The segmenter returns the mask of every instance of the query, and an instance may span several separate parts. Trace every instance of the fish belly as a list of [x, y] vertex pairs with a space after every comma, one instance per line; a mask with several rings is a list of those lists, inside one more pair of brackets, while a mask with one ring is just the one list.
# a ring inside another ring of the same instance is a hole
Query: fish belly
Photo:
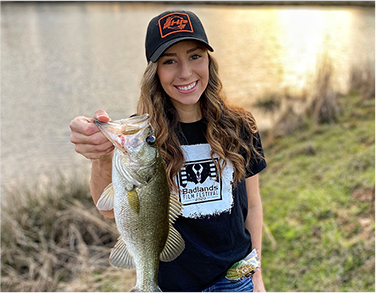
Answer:
[[157, 276], [159, 265], [159, 258], [167, 240], [169, 227], [168, 213], [169, 197], [169, 190], [160, 186], [156, 177], [148, 186], [137, 187], [136, 191], [140, 207], [138, 213], [130, 206], [126, 192], [125, 185], [121, 178], [117, 178], [116, 174], [113, 174], [115, 178], [113, 178], [113, 183], [115, 195], [115, 202], [114, 209], [116, 225], [119, 232], [123, 238], [129, 252], [132, 256], [136, 265], [137, 283], [134, 289], [138, 291], [160, 291], [157, 282]]

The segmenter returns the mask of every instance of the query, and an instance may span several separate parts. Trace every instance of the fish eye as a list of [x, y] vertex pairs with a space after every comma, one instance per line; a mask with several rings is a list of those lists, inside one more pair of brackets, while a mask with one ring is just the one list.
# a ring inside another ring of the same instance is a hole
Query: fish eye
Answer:
[[156, 137], [154, 135], [150, 135], [146, 138], [146, 142], [150, 145], [151, 145], [151, 146], [155, 144], [156, 140]]

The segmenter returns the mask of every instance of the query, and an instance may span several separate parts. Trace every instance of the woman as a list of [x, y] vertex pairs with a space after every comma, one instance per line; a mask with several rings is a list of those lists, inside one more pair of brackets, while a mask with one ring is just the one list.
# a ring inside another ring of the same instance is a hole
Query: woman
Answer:
[[[141, 94], [137, 110], [138, 114], [148, 113], [156, 133], [158, 145], [164, 161], [171, 190], [179, 193], [183, 207], [182, 214], [174, 225], [186, 241], [186, 248], [177, 259], [169, 263], [160, 263], [158, 281], [161, 288], [166, 291], [265, 291], [260, 269], [251, 277], [246, 276], [235, 282], [225, 278], [226, 272], [233, 264], [247, 256], [253, 248], [258, 248], [261, 258], [261, 244], [263, 220], [259, 184], [258, 173], [266, 167], [260, 139], [253, 115], [240, 108], [227, 105], [222, 94], [222, 85], [218, 76], [218, 64], [211, 54], [213, 49], [209, 44], [202, 24], [194, 13], [187, 11], [167, 11], [153, 18], [148, 25], [145, 45], [148, 64], [141, 85]], [[106, 112], [99, 109], [92, 119], [77, 116], [71, 123], [71, 138], [77, 152], [92, 160], [92, 169], [90, 186], [93, 199], [96, 203], [105, 187], [111, 182], [112, 156], [113, 146], [102, 134], [93, 122], [94, 117], [105, 123], [110, 120]], [[106, 218], [113, 218], [113, 211], [100, 211]]]

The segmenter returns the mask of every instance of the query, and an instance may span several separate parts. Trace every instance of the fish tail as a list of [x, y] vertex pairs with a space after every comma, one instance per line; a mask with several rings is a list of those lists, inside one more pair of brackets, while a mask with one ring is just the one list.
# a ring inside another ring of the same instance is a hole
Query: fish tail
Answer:
[[133, 288], [130, 292], [129, 290], [129, 293], [147, 293], [145, 291], [141, 291], [141, 290], [137, 288]]
[[132, 292], [143, 292], [136, 286], [134, 287], [129, 291]]
[[159, 286], [155, 283], [152, 283], [146, 291], [141, 290], [137, 284], [136, 285], [136, 286], [131, 289], [130, 292], [162, 292], [162, 291]]

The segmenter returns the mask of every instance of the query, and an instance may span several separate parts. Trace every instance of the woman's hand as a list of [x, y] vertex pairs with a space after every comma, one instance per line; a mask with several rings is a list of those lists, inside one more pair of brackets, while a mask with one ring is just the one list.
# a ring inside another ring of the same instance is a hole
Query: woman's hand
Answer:
[[100, 159], [109, 154], [114, 148], [113, 144], [105, 137], [93, 121], [95, 119], [107, 123], [110, 119], [107, 113], [103, 110], [99, 110], [94, 114], [93, 118], [88, 118], [83, 116], [79, 116], [73, 119], [70, 124], [71, 133], [70, 138], [71, 142], [75, 144], [75, 151], [88, 159]]
[[261, 273], [261, 270], [257, 270], [252, 277], [253, 286], [254, 286], [253, 292], [266, 292], [265, 289]]

